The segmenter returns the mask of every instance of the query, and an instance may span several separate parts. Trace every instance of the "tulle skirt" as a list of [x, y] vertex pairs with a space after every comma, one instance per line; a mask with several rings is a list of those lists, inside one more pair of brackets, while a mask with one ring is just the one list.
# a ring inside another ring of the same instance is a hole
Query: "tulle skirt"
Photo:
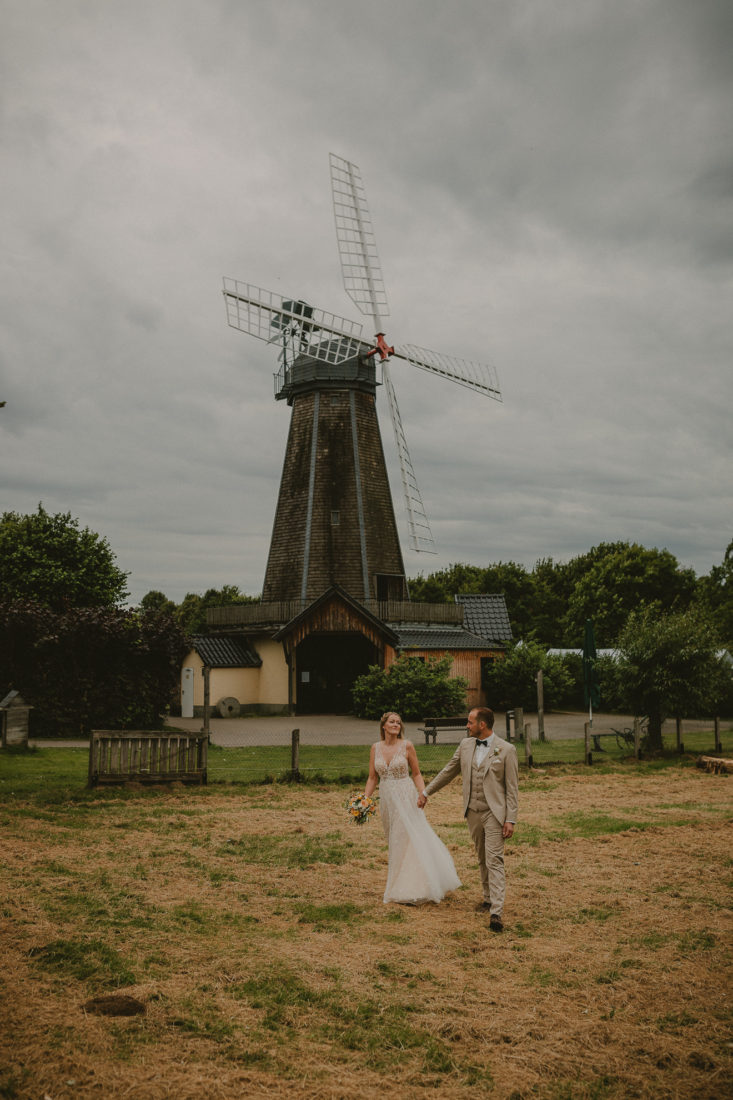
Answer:
[[446, 847], [430, 826], [423, 811], [417, 807], [417, 790], [411, 778], [398, 779], [385, 779], [380, 782], [380, 814], [389, 849], [388, 877], [383, 901], [415, 904], [428, 901], [440, 902], [447, 892], [461, 886], [451, 855]]

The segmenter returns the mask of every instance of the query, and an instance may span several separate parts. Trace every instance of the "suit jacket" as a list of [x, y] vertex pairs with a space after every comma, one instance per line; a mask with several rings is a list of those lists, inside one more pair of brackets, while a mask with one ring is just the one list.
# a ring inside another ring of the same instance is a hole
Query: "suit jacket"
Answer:
[[[485, 763], [483, 786], [486, 800], [492, 812], [502, 826], [506, 821], [516, 822], [518, 807], [518, 761], [515, 747], [495, 734], [494, 745]], [[471, 790], [472, 761], [476, 745], [476, 737], [466, 737], [459, 744], [452, 758], [425, 788], [428, 797], [450, 782], [460, 773], [462, 778], [464, 817], [467, 813]]]

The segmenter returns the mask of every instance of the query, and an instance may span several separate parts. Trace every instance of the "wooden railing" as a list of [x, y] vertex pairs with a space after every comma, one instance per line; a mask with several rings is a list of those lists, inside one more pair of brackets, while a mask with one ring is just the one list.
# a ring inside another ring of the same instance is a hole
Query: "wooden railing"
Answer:
[[178, 782], [203, 784], [207, 783], [207, 757], [208, 739], [207, 734], [164, 731], [119, 731], [93, 730], [90, 739], [88, 782], [89, 787], [106, 784], [116, 784], [132, 781], [148, 783]]
[[[292, 600], [230, 605], [206, 609], [207, 627], [246, 627], [284, 625], [306, 609], [310, 603], [300, 600]], [[360, 602], [368, 610], [383, 622], [463, 624], [464, 610], [462, 605], [447, 603], [423, 603], [408, 601], [387, 601], [365, 600]]]

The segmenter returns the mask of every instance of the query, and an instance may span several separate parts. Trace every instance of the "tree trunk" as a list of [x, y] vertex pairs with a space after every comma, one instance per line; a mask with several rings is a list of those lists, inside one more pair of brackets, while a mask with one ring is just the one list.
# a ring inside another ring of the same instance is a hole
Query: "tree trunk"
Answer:
[[657, 713], [651, 713], [648, 718], [648, 750], [653, 753], [657, 752], [661, 753], [663, 749], [662, 736], [662, 728], [663, 720], [661, 714]]

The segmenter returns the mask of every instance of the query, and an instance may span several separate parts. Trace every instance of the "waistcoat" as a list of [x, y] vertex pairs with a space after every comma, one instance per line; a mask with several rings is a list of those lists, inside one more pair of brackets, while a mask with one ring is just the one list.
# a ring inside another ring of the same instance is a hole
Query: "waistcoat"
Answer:
[[483, 787], [483, 782], [485, 774], [485, 770], [489, 763], [491, 757], [487, 753], [483, 762], [479, 767], [476, 763], [476, 755], [474, 751], [471, 769], [471, 781], [470, 796], [468, 808], [473, 811], [485, 812], [489, 810]]

